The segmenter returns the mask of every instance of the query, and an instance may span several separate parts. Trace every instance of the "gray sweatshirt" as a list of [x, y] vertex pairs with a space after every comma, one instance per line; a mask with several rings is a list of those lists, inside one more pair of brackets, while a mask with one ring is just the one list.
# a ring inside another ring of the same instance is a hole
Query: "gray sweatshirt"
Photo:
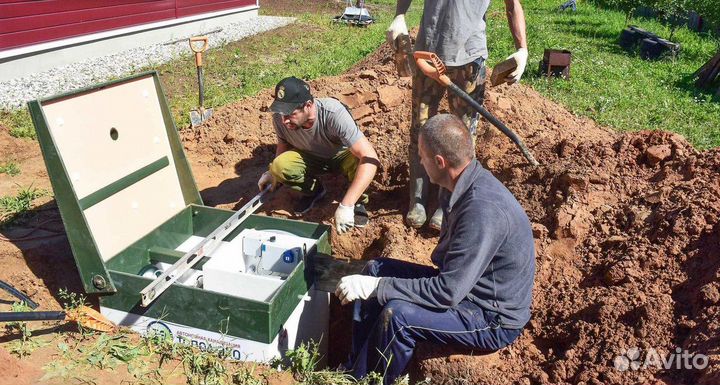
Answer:
[[415, 279], [381, 278], [377, 293], [379, 302], [383, 305], [393, 299], [403, 300], [430, 308], [447, 309], [456, 306], [463, 298], [475, 303], [485, 310], [497, 314], [502, 327], [513, 329], [521, 328], [529, 321], [535, 268], [535, 251], [530, 222], [524, 210], [509, 190], [477, 161], [473, 160], [461, 174], [453, 192], [442, 189], [440, 197], [444, 215], [439, 241], [431, 256], [432, 262], [440, 269], [437, 276]]

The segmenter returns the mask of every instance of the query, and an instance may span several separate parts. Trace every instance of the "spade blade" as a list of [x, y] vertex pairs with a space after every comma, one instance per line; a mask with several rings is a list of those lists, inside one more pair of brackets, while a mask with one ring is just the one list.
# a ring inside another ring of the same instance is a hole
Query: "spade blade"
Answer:
[[196, 127], [200, 125], [211, 117], [213, 112], [212, 108], [207, 109], [192, 110], [190, 113], [190, 119], [192, 127]]

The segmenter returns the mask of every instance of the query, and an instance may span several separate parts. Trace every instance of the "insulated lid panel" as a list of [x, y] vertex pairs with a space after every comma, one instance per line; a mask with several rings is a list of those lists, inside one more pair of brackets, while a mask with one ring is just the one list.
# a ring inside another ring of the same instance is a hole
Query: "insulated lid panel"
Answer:
[[164, 96], [157, 73], [149, 72], [62, 95], [28, 103], [55, 195], [84, 285], [88, 292], [114, 292], [115, 288], [105, 265], [107, 261], [164, 223], [189, 205], [202, 203]]
[[[146, 77], [75, 96], [45, 103], [43, 107], [56, 148], [62, 158], [72, 186], [88, 221], [89, 227], [103, 260], [107, 260], [176, 214], [185, 206], [153, 78]], [[112, 186], [125, 178], [131, 178], [124, 184]], [[103, 195], [102, 189], [110, 189]]]

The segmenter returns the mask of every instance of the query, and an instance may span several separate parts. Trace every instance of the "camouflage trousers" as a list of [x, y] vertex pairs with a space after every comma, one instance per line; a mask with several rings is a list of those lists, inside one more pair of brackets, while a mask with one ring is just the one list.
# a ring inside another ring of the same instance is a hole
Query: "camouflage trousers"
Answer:
[[[410, 206], [419, 203], [426, 206], [429, 187], [429, 179], [419, 160], [418, 149], [418, 136], [420, 127], [431, 117], [437, 114], [440, 103], [446, 91], [445, 87], [434, 80], [424, 75], [421, 71], [417, 71], [412, 80], [412, 112], [411, 133], [409, 149], [410, 177]], [[484, 86], [486, 71], [484, 59], [480, 58], [468, 64], [458, 67], [447, 67], [447, 76], [482, 106], [484, 100], [485, 86]], [[448, 100], [451, 113], [461, 118], [470, 131], [474, 144], [480, 114], [456, 95], [448, 90]]]

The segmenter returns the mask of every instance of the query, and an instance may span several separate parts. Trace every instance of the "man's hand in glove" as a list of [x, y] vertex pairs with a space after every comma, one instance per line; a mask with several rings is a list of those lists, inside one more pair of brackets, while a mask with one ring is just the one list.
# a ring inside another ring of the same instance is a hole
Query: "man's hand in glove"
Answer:
[[521, 78], [526, 68], [528, 57], [528, 52], [527, 48], [519, 48], [514, 54], [510, 55], [507, 59], [513, 58], [517, 65], [516, 69], [506, 77], [505, 81], [509, 84], [517, 83]]
[[354, 225], [354, 206], [346, 206], [340, 203], [335, 213], [335, 223], [337, 231], [341, 234], [351, 229]]
[[399, 35], [404, 34], [409, 35], [408, 29], [405, 21], [404, 14], [400, 14], [395, 17], [390, 25], [386, 31], [386, 39], [389, 44], [395, 49], [395, 40]]
[[375, 277], [364, 275], [350, 275], [342, 278], [338, 284], [335, 291], [336, 296], [340, 299], [343, 305], [362, 298], [364, 300], [377, 295], [377, 289], [380, 279], [379, 277]]
[[270, 191], [274, 191], [276, 188], [277, 182], [272, 174], [268, 171], [267, 171], [263, 173], [258, 182], [258, 187], [260, 191], [263, 191], [267, 185], [270, 185]]

